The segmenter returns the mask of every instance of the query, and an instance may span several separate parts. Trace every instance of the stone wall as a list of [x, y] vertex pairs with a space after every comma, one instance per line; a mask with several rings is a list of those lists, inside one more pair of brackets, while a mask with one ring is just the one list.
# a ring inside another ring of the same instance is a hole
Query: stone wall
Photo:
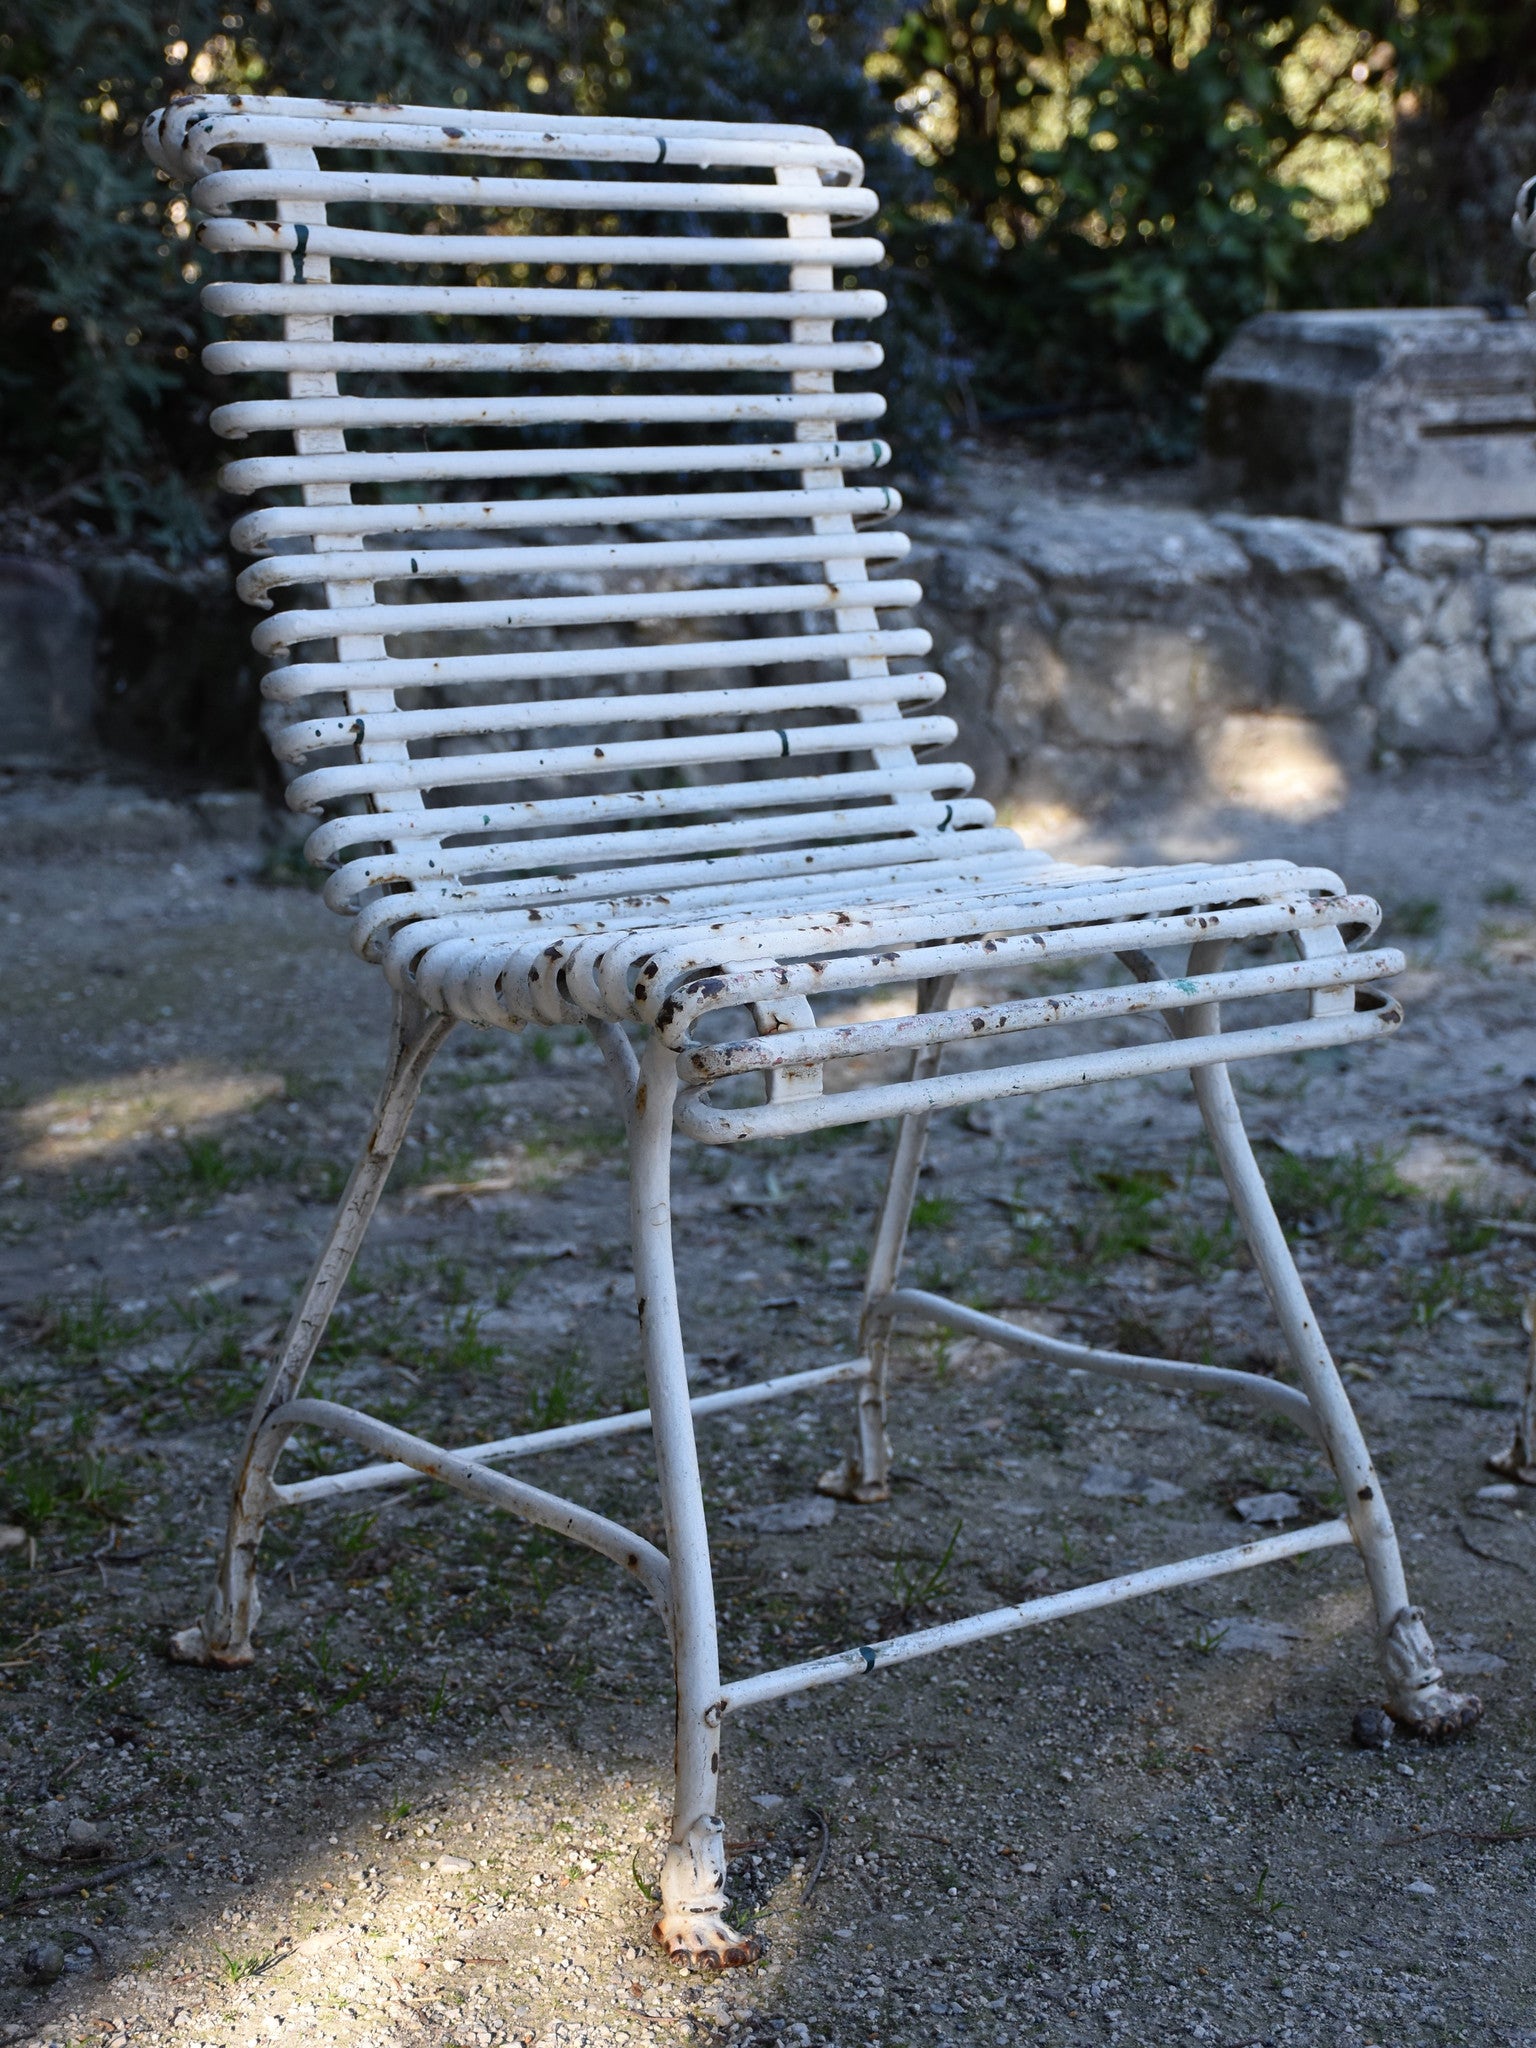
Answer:
[[986, 793], [1085, 796], [1178, 777], [1230, 740], [1234, 719], [1259, 734], [1264, 718], [1300, 720], [1344, 770], [1417, 755], [1481, 756], [1536, 736], [1536, 528], [1407, 527], [1385, 535], [1290, 518], [1203, 514], [1184, 508], [1036, 501], [996, 520], [921, 517], [907, 522], [918, 545], [911, 568], [928, 592], [922, 618], [935, 635], [934, 664], [949, 678], [952, 706], [963, 723], [962, 751], [978, 766]]
[[72, 775], [105, 768], [150, 773], [177, 785], [277, 788], [258, 722], [261, 663], [249, 644], [253, 614], [235, 598], [231, 568], [220, 556], [173, 573], [140, 554], [91, 549], [71, 559], [59, 548], [0, 554], [0, 769], [40, 769]]
[[[1206, 515], [1187, 506], [1039, 497], [1011, 490], [944, 515], [902, 514], [916, 545], [909, 566], [928, 592], [921, 612], [984, 794], [1093, 802], [1145, 783], [1193, 782], [1222, 758], [1245, 755], [1282, 728], [1312, 736], [1320, 753], [1346, 772], [1413, 755], [1485, 755], [1536, 739], [1536, 527], [1408, 527], [1386, 535], [1293, 518]], [[0, 764], [77, 770], [93, 761], [164, 772], [201, 786], [276, 786], [257, 722], [259, 665], [248, 644], [252, 615], [234, 599], [228, 565], [217, 560], [174, 577], [139, 557], [96, 557], [73, 564], [0, 556]]]

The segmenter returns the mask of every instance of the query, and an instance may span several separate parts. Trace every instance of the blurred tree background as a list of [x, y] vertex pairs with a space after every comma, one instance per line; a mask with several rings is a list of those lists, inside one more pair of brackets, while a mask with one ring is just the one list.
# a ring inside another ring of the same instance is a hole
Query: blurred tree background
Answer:
[[1085, 432], [1111, 421], [1116, 445], [1167, 461], [1194, 451], [1201, 374], [1237, 323], [1268, 306], [1511, 302], [1520, 292], [1519, 259], [1505, 225], [1518, 180], [1536, 165], [1536, 9], [1529, 0], [969, 0], [612, 0], [486, 0], [0, 0], [0, 494], [58, 518], [83, 520], [175, 559], [210, 544], [209, 445], [184, 390], [198, 378], [200, 256], [184, 202], [151, 170], [138, 141], [144, 115], [174, 92], [205, 88], [514, 108], [812, 121], [863, 150], [885, 204], [888, 388], [897, 438], [917, 468], [941, 465], [947, 441], [995, 423]]

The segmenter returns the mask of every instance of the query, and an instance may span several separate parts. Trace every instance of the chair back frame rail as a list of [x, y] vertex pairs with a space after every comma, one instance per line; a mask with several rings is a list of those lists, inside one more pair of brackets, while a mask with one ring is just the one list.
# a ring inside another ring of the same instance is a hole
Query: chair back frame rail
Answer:
[[[724, 1717], [948, 1649], [1326, 1548], [1354, 1545], [1370, 1585], [1388, 1711], [1432, 1739], [1472, 1726], [1481, 1704], [1446, 1689], [1367, 1449], [1242, 1128], [1231, 1065], [1382, 1038], [1402, 1016], [1376, 984], [1404, 966], [1396, 948], [1368, 945], [1381, 913], [1329, 872], [1279, 861], [1067, 869], [999, 825], [964, 763], [931, 758], [956, 738], [915, 604], [892, 487], [846, 480], [888, 462], [881, 396], [836, 381], [879, 365], [879, 344], [837, 331], [880, 315], [884, 296], [850, 276], [883, 260], [858, 155], [808, 127], [536, 116], [209, 95], [176, 101], [145, 125], [147, 151], [199, 208], [204, 249], [278, 272], [211, 282], [203, 304], [242, 329], [204, 350], [209, 372], [283, 379], [283, 394], [232, 398], [210, 420], [224, 440], [282, 435], [286, 450], [237, 456], [220, 474], [232, 494], [287, 493], [235, 520], [275, 747], [335, 908], [395, 991], [390, 1059], [368, 1137], [250, 1421], [208, 1608], [172, 1645], [187, 1663], [248, 1665], [260, 1616], [256, 1556], [270, 1511], [432, 1480], [597, 1550], [631, 1575], [659, 1611], [672, 1651], [676, 1701], [675, 1801], [656, 1938], [689, 1963], [745, 1964], [761, 1947], [728, 1924], [719, 1768]], [[852, 1448], [820, 1484], [849, 1504], [889, 1498], [888, 1361], [899, 1327], [969, 1332], [1017, 1357], [1168, 1391], [1229, 1396], [1298, 1425], [1328, 1457], [1344, 1499], [1338, 1518], [783, 1667], [723, 1681], [695, 1429], [712, 1417], [841, 1385], [854, 1394]], [[601, 1052], [627, 1127], [635, 1279], [647, 1407], [448, 1449], [301, 1390], [438, 1050], [458, 1024], [512, 1029], [581, 1022]], [[1299, 1382], [1052, 1338], [899, 1281], [931, 1116], [974, 1103], [1177, 1072], [1190, 1084]], [[852, 1357], [698, 1395], [689, 1391], [672, 1245], [670, 1175], [675, 1134], [726, 1145], [894, 1117], [898, 1126]], [[496, 1468], [506, 1462], [647, 1431], [655, 1445], [666, 1547]], [[295, 1432], [313, 1429], [356, 1445], [368, 1463], [285, 1483], [276, 1468]], [[1131, 978], [1019, 995], [1010, 980], [1110, 956]], [[915, 988], [910, 1015], [859, 1015], [867, 994]], [[1039, 1032], [1101, 1034], [1085, 1047], [1030, 1056]], [[1286, 946], [1295, 957], [1227, 966], [1232, 946]], [[900, 1053], [906, 1079], [872, 1079], [855, 1061]], [[940, 1071], [947, 1049], [967, 1043], [991, 1060]], [[1257, 1021], [1225, 1027], [1221, 1009], [1258, 1004]]]

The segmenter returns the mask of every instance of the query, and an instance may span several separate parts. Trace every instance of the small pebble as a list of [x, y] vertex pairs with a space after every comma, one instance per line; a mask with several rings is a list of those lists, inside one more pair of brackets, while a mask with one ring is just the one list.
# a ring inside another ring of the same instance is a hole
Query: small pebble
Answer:
[[52, 1985], [63, 1974], [65, 1959], [61, 1947], [55, 1942], [44, 1940], [29, 1945], [22, 1957], [22, 1971], [28, 1982], [38, 1986]]
[[1352, 1739], [1358, 1747], [1369, 1750], [1385, 1750], [1390, 1746], [1393, 1732], [1393, 1723], [1390, 1716], [1379, 1706], [1365, 1706], [1358, 1710], [1354, 1717], [1352, 1728]]
[[1301, 1511], [1301, 1500], [1287, 1490], [1238, 1498], [1234, 1504], [1235, 1512], [1241, 1520], [1254, 1525], [1278, 1525], [1297, 1518]]

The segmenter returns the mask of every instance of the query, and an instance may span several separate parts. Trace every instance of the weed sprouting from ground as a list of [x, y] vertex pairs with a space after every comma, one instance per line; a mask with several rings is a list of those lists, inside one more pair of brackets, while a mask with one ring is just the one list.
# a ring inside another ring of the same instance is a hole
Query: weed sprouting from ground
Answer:
[[1387, 1225], [1394, 1207], [1410, 1198], [1412, 1191], [1395, 1172], [1398, 1155], [1379, 1146], [1368, 1150], [1304, 1158], [1288, 1152], [1274, 1152], [1266, 1167], [1269, 1187], [1280, 1221], [1305, 1236], [1326, 1234], [1332, 1251], [1347, 1263], [1359, 1262], [1369, 1237]]
[[1404, 898], [1388, 907], [1383, 923], [1382, 936], [1392, 938], [1429, 938], [1439, 930], [1442, 919], [1442, 907], [1437, 900], [1426, 898]]
[[903, 1546], [892, 1561], [892, 1585], [894, 1602], [904, 1617], [937, 1601], [947, 1589], [949, 1571], [963, 1526], [963, 1518], [957, 1520], [937, 1561], [911, 1557]]

